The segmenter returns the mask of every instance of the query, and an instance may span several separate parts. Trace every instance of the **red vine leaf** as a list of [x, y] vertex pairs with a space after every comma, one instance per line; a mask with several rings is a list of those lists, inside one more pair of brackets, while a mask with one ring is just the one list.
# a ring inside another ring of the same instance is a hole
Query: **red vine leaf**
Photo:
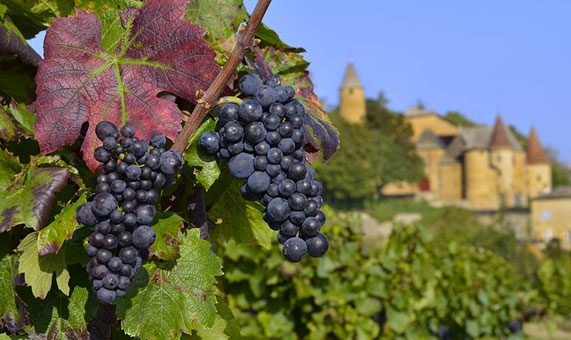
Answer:
[[134, 125], [138, 131], [138, 136], [147, 139], [159, 131], [174, 140], [181, 127], [182, 114], [175, 103], [157, 98], [158, 93], [167, 91], [195, 103], [196, 90], [206, 90], [220, 69], [215, 60], [216, 56], [202, 36], [207, 32], [184, 18], [187, 0], [148, 0], [142, 8], [130, 8], [123, 11], [121, 18], [124, 24], [124, 30], [119, 44], [113, 53], [107, 53], [102, 47], [102, 27], [95, 15], [78, 10], [75, 17], [56, 19], [47, 32], [45, 42], [45, 58], [40, 64], [37, 76], [37, 104], [36, 137], [43, 153], [53, 152], [75, 142], [85, 121], [89, 122], [89, 128], [82, 149], [86, 163], [93, 171], [98, 165], [92, 154], [98, 143], [95, 133], [95, 125], [102, 120], [107, 120], [119, 125], [127, 123]]

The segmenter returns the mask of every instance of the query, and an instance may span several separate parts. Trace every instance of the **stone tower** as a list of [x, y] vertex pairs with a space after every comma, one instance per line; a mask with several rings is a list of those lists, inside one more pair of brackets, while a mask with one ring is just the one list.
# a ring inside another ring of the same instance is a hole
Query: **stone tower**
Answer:
[[349, 61], [340, 90], [340, 114], [343, 119], [351, 123], [360, 123], [365, 121], [366, 109], [366, 104], [365, 93], [354, 67], [352, 63]]
[[529, 196], [533, 198], [549, 192], [552, 187], [551, 167], [550, 160], [541, 146], [537, 132], [535, 128], [531, 128], [530, 136], [527, 148], [527, 178], [526, 182]]
[[495, 123], [489, 146], [491, 163], [499, 172], [497, 186], [499, 197], [499, 205], [505, 207], [512, 207], [515, 205], [514, 198], [514, 168], [515, 158], [513, 146], [510, 142], [506, 128], [501, 117], [498, 116]]

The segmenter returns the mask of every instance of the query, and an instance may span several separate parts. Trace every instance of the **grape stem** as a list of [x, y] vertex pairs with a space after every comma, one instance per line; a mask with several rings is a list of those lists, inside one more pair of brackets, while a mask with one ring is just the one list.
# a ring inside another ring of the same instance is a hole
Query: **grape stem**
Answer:
[[244, 30], [239, 33], [239, 38], [235, 47], [227, 62], [208, 89], [202, 98], [200, 98], [192, 113], [174, 142], [172, 149], [177, 150], [182, 153], [188, 145], [190, 139], [205, 117], [210, 110], [216, 103], [218, 98], [239, 64], [243, 59], [248, 50], [253, 46], [253, 39], [260, 23], [271, 1], [272, 0], [259, 0]]

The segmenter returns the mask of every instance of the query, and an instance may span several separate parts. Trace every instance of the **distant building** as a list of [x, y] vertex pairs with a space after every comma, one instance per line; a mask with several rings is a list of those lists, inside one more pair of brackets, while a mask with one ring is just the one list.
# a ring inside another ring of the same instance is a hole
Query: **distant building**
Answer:
[[[426, 179], [419, 183], [409, 183], [401, 182], [388, 184], [383, 190], [384, 195], [413, 195], [419, 193], [429, 193], [432, 198], [451, 201], [467, 201], [475, 210], [494, 211], [502, 208], [527, 207], [529, 199], [551, 192], [551, 163], [541, 146], [536, 130], [532, 128], [527, 150], [524, 150], [510, 129], [504, 125], [502, 118], [498, 116], [493, 127], [485, 126], [464, 127], [456, 126], [432, 110], [422, 110], [418, 108], [409, 108], [404, 113], [406, 121], [411, 124], [413, 131], [412, 139], [415, 144], [418, 155], [424, 160]], [[363, 122], [366, 114], [365, 95], [353, 65], [349, 62], [340, 92], [340, 113], [345, 120], [352, 123]]]
[[560, 244], [563, 249], [571, 250], [571, 188], [567, 187], [556, 188], [552, 193], [539, 196], [532, 200], [531, 209], [532, 226], [533, 238], [544, 244], [555, 239], [559, 240]]

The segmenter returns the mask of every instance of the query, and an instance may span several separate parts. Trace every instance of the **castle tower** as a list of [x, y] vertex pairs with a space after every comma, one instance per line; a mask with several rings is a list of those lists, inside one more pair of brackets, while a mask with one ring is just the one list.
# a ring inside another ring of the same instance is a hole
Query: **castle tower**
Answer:
[[349, 61], [340, 90], [340, 114], [343, 119], [351, 123], [360, 123], [365, 121], [366, 109], [366, 104], [365, 93], [354, 67], [352, 63]]
[[416, 146], [417, 154], [424, 160], [425, 173], [428, 178], [429, 189], [437, 196], [439, 195], [441, 186], [439, 173], [440, 163], [445, 151], [445, 145], [437, 135], [431, 129], [425, 129], [416, 142]]
[[499, 197], [499, 205], [505, 207], [512, 207], [515, 205], [514, 184], [514, 165], [515, 161], [514, 148], [510, 142], [506, 128], [501, 117], [498, 114], [489, 145], [490, 151], [491, 164], [499, 170], [497, 185]]
[[532, 128], [530, 134], [527, 150], [527, 177], [526, 181], [528, 194], [532, 198], [542, 195], [551, 191], [552, 185], [551, 167], [550, 160], [541, 146], [537, 132], [535, 128]]

